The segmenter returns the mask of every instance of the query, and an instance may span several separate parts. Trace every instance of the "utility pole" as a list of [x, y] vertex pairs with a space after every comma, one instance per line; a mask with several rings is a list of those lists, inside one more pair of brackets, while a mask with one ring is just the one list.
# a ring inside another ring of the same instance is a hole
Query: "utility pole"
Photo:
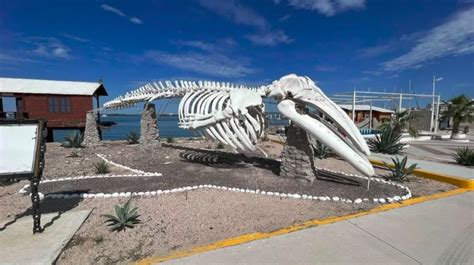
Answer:
[[[435, 96], [436, 86], [436, 82], [443, 80], [443, 77], [439, 77], [433, 76], [432, 95], [432, 104], [431, 113], [430, 128], [430, 132], [433, 131], [438, 131], [433, 127], [437, 126], [437, 121], [433, 121], [435, 118], [436, 120], [435, 113], [438, 111], [435, 111]], [[438, 109], [439, 107], [439, 103], [437, 107]]]

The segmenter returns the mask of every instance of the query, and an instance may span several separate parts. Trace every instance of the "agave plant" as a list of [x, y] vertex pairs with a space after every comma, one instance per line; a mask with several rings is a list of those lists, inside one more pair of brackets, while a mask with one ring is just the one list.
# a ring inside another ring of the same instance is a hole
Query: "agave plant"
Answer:
[[106, 218], [105, 223], [109, 223], [107, 225], [111, 227], [111, 231], [116, 231], [118, 232], [124, 230], [124, 231], [128, 228], [134, 228], [136, 224], [138, 224], [142, 221], [138, 218], [141, 216], [137, 213], [138, 207], [131, 209], [131, 198], [124, 205], [118, 206], [120, 205], [115, 205], [115, 216], [111, 214], [106, 214], [102, 216]]
[[389, 154], [399, 154], [402, 149], [404, 145], [400, 143], [401, 135], [400, 133], [396, 133], [391, 127], [387, 126], [381, 130], [380, 135], [376, 135], [376, 139], [370, 139], [368, 142], [370, 149], [375, 152]]
[[61, 145], [62, 147], [71, 148], [82, 148], [83, 136], [81, 133], [77, 132], [75, 132], [75, 133], [65, 137], [65, 143], [64, 141]]
[[463, 148], [458, 148], [453, 156], [454, 160], [455, 158], [456, 163], [465, 166], [474, 166], [474, 150], [469, 148], [470, 147], [465, 147]]
[[106, 174], [110, 172], [110, 169], [109, 164], [108, 164], [104, 161], [100, 161], [96, 163], [95, 162], [94, 166], [96, 174]]
[[398, 157], [394, 158], [391, 159], [393, 163], [393, 168], [389, 167], [384, 161], [385, 166], [391, 171], [391, 176], [388, 177], [389, 180], [395, 180], [393, 181], [403, 182], [407, 180], [407, 176], [411, 174], [413, 172], [417, 165], [416, 163], [411, 165], [407, 168], [406, 166], [407, 162], [407, 156], [406, 156], [400, 161]]
[[379, 128], [383, 130], [386, 127], [391, 127], [396, 134], [400, 134], [405, 131], [407, 131], [412, 137], [416, 137], [418, 135], [418, 131], [416, 127], [412, 125], [414, 124], [413, 123], [416, 119], [417, 118], [415, 112], [412, 112], [408, 109], [403, 111], [398, 111], [393, 114], [388, 123], [384, 123]]
[[320, 159], [324, 159], [328, 157], [330, 155], [331, 151], [327, 146], [323, 144], [318, 141], [316, 141], [316, 145], [313, 145], [313, 149], [314, 153], [315, 156]]
[[167, 143], [174, 143], [174, 138], [170, 136], [169, 135], [166, 139]]
[[127, 142], [130, 144], [135, 144], [139, 142], [140, 135], [135, 131], [131, 131], [126, 135], [127, 137]]

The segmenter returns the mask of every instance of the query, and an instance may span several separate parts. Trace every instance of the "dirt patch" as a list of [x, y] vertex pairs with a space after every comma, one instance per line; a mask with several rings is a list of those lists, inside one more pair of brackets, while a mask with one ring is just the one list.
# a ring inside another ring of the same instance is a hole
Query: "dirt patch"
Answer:
[[[194, 246], [207, 244], [233, 236], [260, 231], [270, 231], [309, 220], [344, 215], [372, 208], [378, 205], [373, 203], [351, 204], [336, 202], [292, 199], [214, 190], [196, 190], [191, 192], [168, 194], [164, 196], [132, 198], [133, 204], [138, 207], [142, 222], [134, 229], [118, 233], [109, 231], [101, 214], [113, 213], [113, 206], [118, 203], [124, 203], [126, 199], [113, 198], [105, 199], [46, 199], [42, 201], [42, 212], [61, 212], [79, 209], [95, 209], [58, 259], [58, 264], [125, 264], [138, 259], [152, 255], [162, 255], [175, 250], [189, 249]], [[308, 185], [299, 182], [278, 177], [278, 161], [274, 160], [277, 156], [279, 145], [265, 142], [261, 145], [273, 160], [266, 160], [261, 154], [214, 156], [204, 151], [196, 151], [191, 149], [147, 147], [114, 142], [95, 147], [80, 149], [81, 158], [67, 158], [71, 151], [49, 143], [46, 158], [45, 178], [55, 178], [95, 174], [91, 167], [94, 162], [101, 160], [94, 154], [101, 153], [113, 161], [134, 168], [146, 171], [163, 173], [163, 177], [147, 177], [145, 181], [131, 178], [117, 180], [101, 179], [101, 183], [76, 181], [51, 183], [39, 186], [45, 192], [84, 190], [92, 191], [102, 189], [131, 191], [132, 187], [149, 190], [177, 183], [194, 183], [193, 181], [215, 181], [216, 185], [221, 181], [230, 181], [243, 187], [278, 187], [283, 184], [293, 188], [296, 193], [304, 193]], [[21, 182], [0, 188], [0, 219], [13, 218], [30, 214], [31, 203], [28, 196], [22, 196], [17, 193], [28, 181]], [[452, 185], [411, 176], [410, 181], [403, 184], [411, 189], [414, 197], [455, 189]], [[337, 159], [318, 160], [317, 167], [330, 168], [350, 173], [357, 173], [349, 164]], [[198, 142], [180, 142], [181, 146], [205, 148], [215, 144], [204, 141]], [[348, 188], [337, 188], [331, 191], [350, 196], [350, 189], [365, 189], [365, 183]], [[315, 189], [318, 185], [349, 186], [326, 181], [319, 181], [310, 189]], [[380, 176], [388, 173], [384, 169], [375, 169]], [[115, 173], [130, 173], [118, 168], [113, 168]], [[256, 156], [253, 161], [249, 163], [250, 156]], [[387, 192], [382, 185], [379, 192]]]

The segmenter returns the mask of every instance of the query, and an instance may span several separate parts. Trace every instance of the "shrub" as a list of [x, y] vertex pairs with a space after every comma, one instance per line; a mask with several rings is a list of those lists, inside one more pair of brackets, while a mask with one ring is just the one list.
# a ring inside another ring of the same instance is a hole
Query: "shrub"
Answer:
[[124, 231], [128, 228], [134, 228], [136, 224], [138, 224], [142, 221], [138, 218], [141, 216], [137, 213], [138, 207], [131, 209], [131, 198], [124, 205], [118, 206], [120, 205], [115, 205], [115, 216], [111, 214], [107, 214], [103, 215], [106, 219], [105, 223], [109, 223], [107, 225], [111, 227], [111, 231], [116, 231], [118, 232], [124, 230]]
[[376, 139], [370, 139], [368, 142], [370, 149], [375, 152], [389, 154], [399, 154], [402, 149], [404, 145], [400, 143], [401, 135], [400, 133], [396, 133], [391, 127], [387, 126], [381, 130], [380, 135], [376, 135]]
[[77, 132], [75, 132], [75, 133], [65, 137], [65, 142], [61, 144], [62, 147], [71, 148], [82, 148], [83, 136], [81, 133]]
[[469, 132], [470, 127], [466, 125], [463, 130], [463, 133], [466, 134]]
[[224, 149], [224, 144], [220, 142], [218, 142], [216, 146], [216, 149]]
[[474, 166], [474, 150], [467, 147], [463, 147], [465, 148], [458, 148], [453, 156], [454, 160], [455, 158], [456, 163], [465, 166]]
[[127, 142], [130, 144], [137, 144], [139, 141], [140, 135], [135, 131], [131, 131], [126, 135], [127, 137]]
[[391, 176], [388, 177], [389, 180], [395, 180], [393, 181], [403, 182], [407, 180], [407, 176], [411, 174], [416, 167], [417, 165], [416, 163], [411, 165], [407, 168], [406, 169], [407, 160], [407, 156], [406, 156], [400, 161], [398, 157], [394, 158], [391, 159], [395, 167], [391, 168], [384, 162], [385, 166], [391, 171]]
[[174, 138], [170, 136], [169, 135], [166, 139], [166, 142], [169, 143], [174, 143]]
[[100, 161], [96, 163], [95, 162], [94, 166], [96, 174], [106, 174], [110, 172], [110, 168], [106, 161]]
[[313, 146], [314, 153], [314, 157], [315, 156], [320, 159], [325, 159], [329, 156], [331, 152], [329, 148], [325, 145], [317, 141], [315, 146]]

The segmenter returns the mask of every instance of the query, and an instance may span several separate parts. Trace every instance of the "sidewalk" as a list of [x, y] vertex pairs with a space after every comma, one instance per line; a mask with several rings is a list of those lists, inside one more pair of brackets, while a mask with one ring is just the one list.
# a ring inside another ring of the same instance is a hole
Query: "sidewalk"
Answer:
[[[410, 165], [414, 163], [418, 163], [418, 168], [421, 168], [427, 170], [445, 174], [448, 175], [466, 179], [474, 179], [474, 169], [462, 166], [453, 165], [445, 163], [443, 163], [428, 161], [417, 158], [411, 157], [413, 156], [408, 155], [408, 160], [407, 165]], [[372, 154], [369, 159], [381, 160], [386, 162], [390, 164], [392, 163], [391, 159], [395, 155], [377, 154]], [[400, 159], [404, 157], [404, 155], [398, 155]]]
[[458, 195], [379, 213], [365, 216], [319, 227], [311, 228], [284, 235], [251, 242], [233, 247], [224, 248], [175, 260], [170, 260], [165, 264], [329, 264], [474, 264], [474, 192], [467, 192]]

